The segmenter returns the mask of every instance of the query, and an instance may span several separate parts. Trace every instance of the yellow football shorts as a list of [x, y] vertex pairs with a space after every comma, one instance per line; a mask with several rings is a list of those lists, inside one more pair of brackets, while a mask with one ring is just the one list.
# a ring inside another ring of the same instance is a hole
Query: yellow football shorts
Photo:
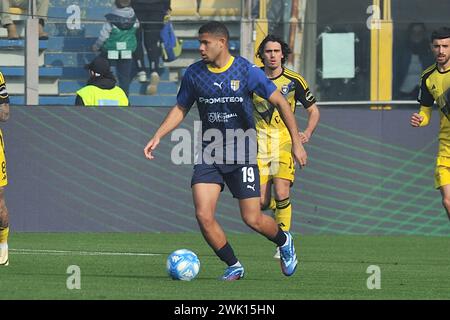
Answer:
[[450, 184], [450, 167], [442, 166], [437, 166], [435, 170], [435, 188], [438, 189], [443, 186], [446, 185]]
[[450, 183], [450, 167], [444, 166], [437, 166], [435, 170], [435, 188], [438, 189], [443, 186], [445, 185], [449, 185]]
[[0, 187], [3, 187], [7, 185], [8, 181], [7, 181], [6, 162], [5, 154], [4, 149], [4, 145], [3, 138], [1, 130], [0, 131], [0, 158], [1, 170], [0, 183]]
[[435, 188], [437, 189], [441, 187], [441, 186], [448, 185], [450, 184], [450, 158], [448, 157], [439, 156], [436, 158], [435, 179]]
[[260, 181], [261, 185], [266, 184], [274, 178], [280, 178], [285, 179], [291, 181], [291, 185], [293, 184], [295, 176], [295, 167], [292, 154], [293, 153], [281, 150], [277, 158], [262, 158], [258, 157], [258, 166], [260, 173]]

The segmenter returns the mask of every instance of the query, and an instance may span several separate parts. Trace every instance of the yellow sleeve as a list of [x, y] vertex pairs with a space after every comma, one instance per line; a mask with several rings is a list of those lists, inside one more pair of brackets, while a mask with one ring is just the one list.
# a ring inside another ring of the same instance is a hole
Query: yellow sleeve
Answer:
[[419, 115], [423, 117], [423, 121], [421, 122], [420, 127], [426, 126], [428, 125], [431, 118], [432, 108], [432, 107], [421, 106], [420, 108]]

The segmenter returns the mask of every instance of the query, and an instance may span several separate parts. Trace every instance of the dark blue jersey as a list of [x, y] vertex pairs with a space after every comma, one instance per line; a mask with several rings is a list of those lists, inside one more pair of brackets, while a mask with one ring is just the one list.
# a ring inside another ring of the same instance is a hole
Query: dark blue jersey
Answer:
[[[188, 67], [182, 81], [177, 98], [178, 105], [189, 110], [196, 101], [202, 125], [203, 138], [202, 143], [202, 151], [211, 154], [214, 158], [213, 163], [256, 163], [256, 138], [253, 142], [253, 135], [255, 131], [255, 124], [253, 116], [253, 107], [252, 94], [255, 93], [267, 100], [277, 88], [265, 75], [263, 71], [242, 57], [232, 57], [227, 65], [219, 70], [210, 67], [202, 61], [197, 62]], [[240, 148], [236, 136], [240, 136], [241, 133], [246, 134], [245, 150]], [[217, 139], [218, 132], [222, 134], [223, 140]], [[234, 155], [230, 154], [233, 149]], [[221, 151], [223, 155], [218, 155]], [[208, 131], [210, 129], [218, 129]]]

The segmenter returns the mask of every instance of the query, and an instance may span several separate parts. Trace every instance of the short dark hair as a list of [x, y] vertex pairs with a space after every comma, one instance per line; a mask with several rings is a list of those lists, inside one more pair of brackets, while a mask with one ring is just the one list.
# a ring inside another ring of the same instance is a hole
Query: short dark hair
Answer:
[[450, 38], [450, 28], [448, 27], [441, 27], [441, 28], [434, 30], [431, 35], [431, 42], [432, 42], [437, 39], [443, 39]]
[[256, 56], [260, 59], [263, 64], [264, 62], [264, 55], [265, 45], [269, 42], [278, 42], [281, 46], [281, 48], [283, 56], [281, 63], [284, 65], [287, 59], [289, 54], [292, 52], [287, 43], [280, 37], [276, 35], [273, 35], [269, 34], [269, 35], [265, 37], [259, 46], [257, 52]]
[[200, 34], [209, 33], [214, 35], [223, 36], [225, 37], [228, 42], [229, 38], [229, 32], [227, 28], [223, 23], [216, 21], [211, 21], [201, 26], [198, 33]]

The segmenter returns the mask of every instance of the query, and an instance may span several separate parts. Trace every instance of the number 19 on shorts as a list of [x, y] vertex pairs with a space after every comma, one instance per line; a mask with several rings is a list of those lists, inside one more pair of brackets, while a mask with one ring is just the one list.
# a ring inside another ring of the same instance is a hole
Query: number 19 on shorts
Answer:
[[251, 183], [255, 181], [255, 175], [254, 168], [252, 167], [243, 167], [241, 168], [242, 174], [243, 183]]

